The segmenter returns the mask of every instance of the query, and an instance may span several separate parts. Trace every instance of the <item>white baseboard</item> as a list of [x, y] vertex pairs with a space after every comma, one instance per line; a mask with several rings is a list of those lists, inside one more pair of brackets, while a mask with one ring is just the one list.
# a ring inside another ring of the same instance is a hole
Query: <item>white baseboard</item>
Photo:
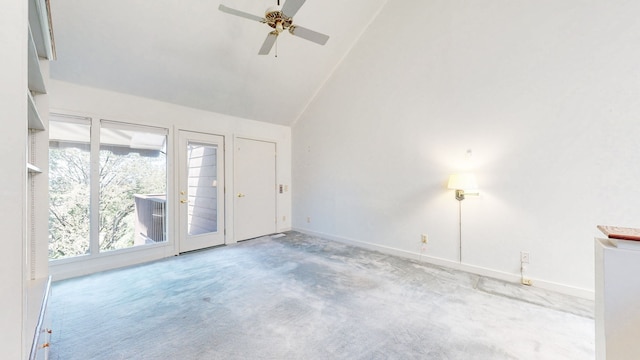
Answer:
[[[520, 274], [509, 273], [493, 269], [466, 264], [451, 260], [422, 254], [368, 242], [300, 228], [293, 228], [291, 230], [351, 245], [392, 255], [411, 259], [466, 272], [514, 283], [520, 283]], [[595, 300], [595, 292], [591, 290], [529, 277], [532, 280], [533, 286], [552, 291], [568, 295], [591, 300]]]

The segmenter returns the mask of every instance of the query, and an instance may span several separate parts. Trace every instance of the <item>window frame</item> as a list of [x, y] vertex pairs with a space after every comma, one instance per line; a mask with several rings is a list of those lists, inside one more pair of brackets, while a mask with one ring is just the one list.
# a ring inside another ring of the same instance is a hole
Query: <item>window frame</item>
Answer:
[[[125, 266], [162, 258], [175, 254], [175, 241], [173, 235], [173, 224], [171, 220], [173, 211], [172, 203], [173, 195], [173, 145], [171, 128], [151, 125], [109, 120], [98, 117], [80, 116], [56, 112], [52, 112], [50, 116], [52, 121], [75, 122], [79, 121], [90, 124], [90, 207], [89, 211], [90, 225], [89, 253], [81, 255], [58, 259], [48, 259], [50, 272], [55, 278], [66, 278], [91, 273], [96, 271]], [[102, 126], [135, 131], [142, 131], [164, 135], [166, 140], [166, 190], [165, 221], [166, 241], [105, 251], [100, 251], [99, 228], [100, 157], [100, 134]]]

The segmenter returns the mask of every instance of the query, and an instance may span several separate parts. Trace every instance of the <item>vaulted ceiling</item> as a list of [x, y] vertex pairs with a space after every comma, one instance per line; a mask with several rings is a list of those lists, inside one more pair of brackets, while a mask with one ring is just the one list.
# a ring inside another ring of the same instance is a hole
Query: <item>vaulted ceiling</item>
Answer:
[[257, 55], [270, 29], [267, 25], [218, 11], [219, 4], [263, 17], [266, 8], [276, 4], [276, 0], [194, 0], [180, 1], [158, 0], [67, 0], [51, 2], [57, 57], [51, 65], [51, 78], [58, 80], [125, 93], [244, 118], [284, 125], [293, 123], [380, 10], [388, 0], [307, 0], [295, 16], [294, 23], [330, 36], [326, 45], [322, 46], [286, 33], [279, 35], [276, 58], [274, 48], [269, 55]]

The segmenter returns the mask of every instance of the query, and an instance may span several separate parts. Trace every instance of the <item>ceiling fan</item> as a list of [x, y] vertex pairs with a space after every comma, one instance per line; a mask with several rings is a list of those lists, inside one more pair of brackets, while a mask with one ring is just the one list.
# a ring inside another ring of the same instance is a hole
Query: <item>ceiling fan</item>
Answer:
[[270, 7], [266, 10], [264, 17], [254, 15], [238, 10], [227, 7], [221, 4], [219, 10], [226, 13], [267, 24], [274, 29], [268, 35], [259, 51], [259, 55], [268, 55], [276, 41], [278, 36], [282, 31], [287, 30], [293, 35], [313, 42], [322, 45], [326, 44], [330, 36], [293, 24], [293, 17], [307, 0], [287, 0], [281, 8], [280, 5], [280, 0], [278, 0], [278, 5]]

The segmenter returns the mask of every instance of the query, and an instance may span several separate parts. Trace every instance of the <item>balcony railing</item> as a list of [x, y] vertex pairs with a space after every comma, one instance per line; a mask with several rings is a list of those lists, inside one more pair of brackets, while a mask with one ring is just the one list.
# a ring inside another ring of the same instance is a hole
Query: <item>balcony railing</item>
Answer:
[[135, 216], [136, 220], [135, 227], [135, 245], [140, 245], [152, 243], [162, 242], [166, 241], [165, 217], [166, 201], [166, 194], [135, 194]]

